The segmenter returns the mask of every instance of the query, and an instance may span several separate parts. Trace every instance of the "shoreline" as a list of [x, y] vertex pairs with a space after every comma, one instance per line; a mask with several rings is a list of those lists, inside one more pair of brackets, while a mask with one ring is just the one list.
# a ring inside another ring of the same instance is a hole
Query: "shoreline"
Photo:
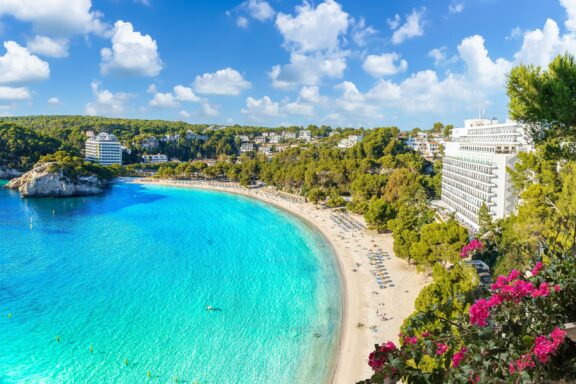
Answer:
[[[372, 372], [367, 363], [368, 354], [373, 350], [374, 344], [390, 340], [396, 342], [401, 323], [413, 310], [415, 298], [426, 283], [424, 274], [417, 273], [414, 267], [408, 265], [405, 261], [395, 258], [392, 251], [393, 237], [388, 234], [381, 234], [365, 229], [350, 230], [334, 221], [334, 210], [329, 208], [319, 209], [308, 203], [301, 202], [299, 197], [282, 192], [277, 192], [267, 188], [251, 189], [242, 187], [235, 183], [217, 182], [197, 180], [159, 180], [140, 178], [120, 178], [123, 182], [148, 185], [156, 185], [208, 190], [236, 194], [255, 199], [292, 214], [319, 234], [330, 247], [336, 260], [341, 291], [342, 311], [340, 326], [340, 336], [332, 362], [330, 384], [351, 384], [370, 377]], [[378, 250], [388, 255], [385, 259], [386, 270], [390, 275], [390, 281], [383, 290], [379, 287], [370, 265], [371, 261], [367, 257], [367, 253]], [[350, 214], [350, 218], [357, 223], [364, 223], [361, 216]]]

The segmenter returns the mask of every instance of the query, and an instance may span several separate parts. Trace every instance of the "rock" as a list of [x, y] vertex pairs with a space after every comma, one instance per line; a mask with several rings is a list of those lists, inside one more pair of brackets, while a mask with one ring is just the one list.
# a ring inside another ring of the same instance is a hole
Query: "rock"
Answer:
[[23, 172], [10, 168], [0, 166], [0, 179], [10, 179], [21, 176]]
[[11, 180], [6, 186], [6, 188], [19, 190], [21, 197], [59, 197], [82, 196], [93, 195], [102, 193], [107, 185], [106, 181], [101, 179], [95, 175], [83, 176], [74, 179], [66, 176], [57, 163], [45, 163], [35, 165], [33, 169], [19, 177]]

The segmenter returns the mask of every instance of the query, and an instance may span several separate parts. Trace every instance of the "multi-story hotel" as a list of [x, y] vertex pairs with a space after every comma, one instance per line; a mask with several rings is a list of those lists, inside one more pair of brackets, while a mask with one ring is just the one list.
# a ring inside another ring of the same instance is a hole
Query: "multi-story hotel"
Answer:
[[512, 167], [516, 161], [518, 153], [528, 151], [532, 148], [527, 139], [523, 126], [513, 121], [508, 121], [501, 123], [494, 119], [473, 119], [465, 121], [464, 128], [453, 128], [451, 140], [446, 142], [442, 179], [442, 201], [456, 212], [456, 217], [465, 224], [473, 229], [478, 229], [478, 213], [484, 202], [494, 218], [502, 218], [513, 211], [517, 202], [517, 194], [513, 189], [507, 167]]
[[120, 143], [113, 134], [103, 133], [99, 133], [98, 135], [89, 137], [85, 145], [85, 155], [86, 159], [103, 165], [122, 164], [122, 148]]

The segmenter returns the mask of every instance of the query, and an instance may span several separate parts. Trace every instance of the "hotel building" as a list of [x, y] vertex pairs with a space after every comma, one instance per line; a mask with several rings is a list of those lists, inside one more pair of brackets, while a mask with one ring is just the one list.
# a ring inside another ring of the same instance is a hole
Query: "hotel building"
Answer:
[[86, 160], [96, 162], [102, 165], [122, 164], [122, 148], [120, 143], [113, 134], [104, 133], [100, 133], [96, 136], [93, 136], [88, 138], [85, 145], [85, 154]]
[[478, 229], [478, 214], [482, 203], [486, 204], [492, 216], [496, 219], [502, 218], [514, 211], [517, 201], [517, 194], [513, 189], [507, 167], [513, 167], [517, 159], [518, 153], [529, 151], [533, 148], [528, 142], [523, 126], [513, 121], [507, 121], [501, 124], [495, 119], [467, 119], [463, 128], [455, 128], [452, 133], [452, 138], [446, 144], [442, 175], [442, 201], [452, 210], [456, 212], [456, 216], [461, 222], [474, 230]]

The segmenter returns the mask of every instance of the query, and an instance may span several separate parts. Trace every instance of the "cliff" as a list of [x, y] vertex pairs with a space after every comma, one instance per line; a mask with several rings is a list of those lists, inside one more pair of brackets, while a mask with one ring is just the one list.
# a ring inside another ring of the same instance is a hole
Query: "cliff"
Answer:
[[54, 162], [48, 162], [35, 165], [32, 170], [17, 178], [11, 180], [6, 186], [6, 188], [18, 190], [22, 197], [59, 197], [82, 196], [92, 195], [102, 193], [107, 185], [107, 181], [94, 174], [83, 175], [76, 177], [72, 177], [65, 175], [64, 169]]

